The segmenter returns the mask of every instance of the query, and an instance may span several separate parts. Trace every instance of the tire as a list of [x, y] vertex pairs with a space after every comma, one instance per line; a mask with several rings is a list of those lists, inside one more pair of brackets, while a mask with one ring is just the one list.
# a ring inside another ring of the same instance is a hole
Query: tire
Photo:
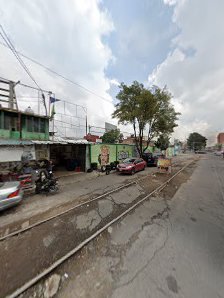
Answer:
[[40, 183], [38, 183], [36, 184], [35, 193], [38, 194], [41, 192], [41, 187]]
[[134, 167], [131, 171], [131, 175], [134, 175], [135, 173], [135, 169]]
[[145, 169], [145, 165], [142, 170], [143, 172]]

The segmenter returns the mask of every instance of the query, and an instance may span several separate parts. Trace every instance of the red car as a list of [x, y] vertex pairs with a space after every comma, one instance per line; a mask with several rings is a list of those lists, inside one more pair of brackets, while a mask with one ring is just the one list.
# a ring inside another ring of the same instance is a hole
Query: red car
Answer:
[[122, 163], [118, 164], [117, 169], [120, 173], [124, 173], [133, 174], [138, 171], [145, 170], [146, 164], [146, 162], [141, 158], [126, 158]]

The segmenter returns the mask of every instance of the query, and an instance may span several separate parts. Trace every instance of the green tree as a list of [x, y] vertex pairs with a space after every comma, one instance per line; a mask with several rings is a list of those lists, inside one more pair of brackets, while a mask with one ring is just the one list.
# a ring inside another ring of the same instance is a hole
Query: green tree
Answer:
[[194, 132], [190, 134], [187, 140], [187, 144], [189, 148], [189, 149], [194, 150], [200, 150], [205, 148], [206, 146], [206, 141], [207, 141], [206, 137], [205, 137], [200, 134], [196, 132]]
[[[162, 134], [171, 134], [176, 126], [177, 126], [176, 121], [178, 118], [179, 113], [176, 113], [174, 108], [171, 103], [171, 95], [166, 88], [161, 89], [155, 85], [152, 90], [144, 88], [144, 85], [136, 81], [134, 81], [129, 87], [123, 83], [121, 83], [119, 92], [116, 97], [119, 102], [115, 106], [115, 110], [111, 117], [118, 118], [120, 124], [131, 124], [133, 127], [136, 146], [141, 157], [144, 151], [148, 146], [150, 142], [154, 137], [158, 137]], [[143, 148], [143, 137], [145, 133], [147, 140], [147, 144], [145, 148]]]
[[156, 142], [155, 143], [156, 147], [162, 150], [166, 150], [169, 147], [170, 141], [169, 142], [170, 138], [168, 135], [164, 134], [165, 135], [160, 135]]
[[107, 132], [106, 131], [102, 137], [101, 136], [103, 143], [105, 143], [112, 144], [119, 141], [119, 140], [121, 136], [120, 131], [119, 129], [114, 129], [116, 130], [111, 130]]

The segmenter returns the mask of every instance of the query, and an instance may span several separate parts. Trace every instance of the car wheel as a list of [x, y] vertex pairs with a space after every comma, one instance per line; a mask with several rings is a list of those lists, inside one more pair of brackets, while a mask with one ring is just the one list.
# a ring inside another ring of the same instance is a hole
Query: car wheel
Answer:
[[144, 171], [145, 169], [145, 165], [142, 170]]
[[134, 175], [135, 173], [135, 169], [134, 167], [131, 171], [131, 175]]

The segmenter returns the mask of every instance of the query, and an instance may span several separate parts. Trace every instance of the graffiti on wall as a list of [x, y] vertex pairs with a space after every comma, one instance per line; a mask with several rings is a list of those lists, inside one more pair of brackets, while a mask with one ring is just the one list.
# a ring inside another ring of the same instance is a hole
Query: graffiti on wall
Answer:
[[116, 161], [116, 145], [112, 145], [96, 144], [91, 146], [91, 154], [90, 152], [91, 157], [91, 161], [92, 163], [96, 163], [102, 166], [110, 163]]
[[98, 161], [101, 166], [103, 166], [109, 164], [110, 151], [110, 147], [106, 145], [104, 145], [100, 147], [100, 153], [98, 157]]
[[117, 160], [120, 161], [124, 160], [125, 159], [133, 156], [133, 146], [127, 145], [117, 145]]

